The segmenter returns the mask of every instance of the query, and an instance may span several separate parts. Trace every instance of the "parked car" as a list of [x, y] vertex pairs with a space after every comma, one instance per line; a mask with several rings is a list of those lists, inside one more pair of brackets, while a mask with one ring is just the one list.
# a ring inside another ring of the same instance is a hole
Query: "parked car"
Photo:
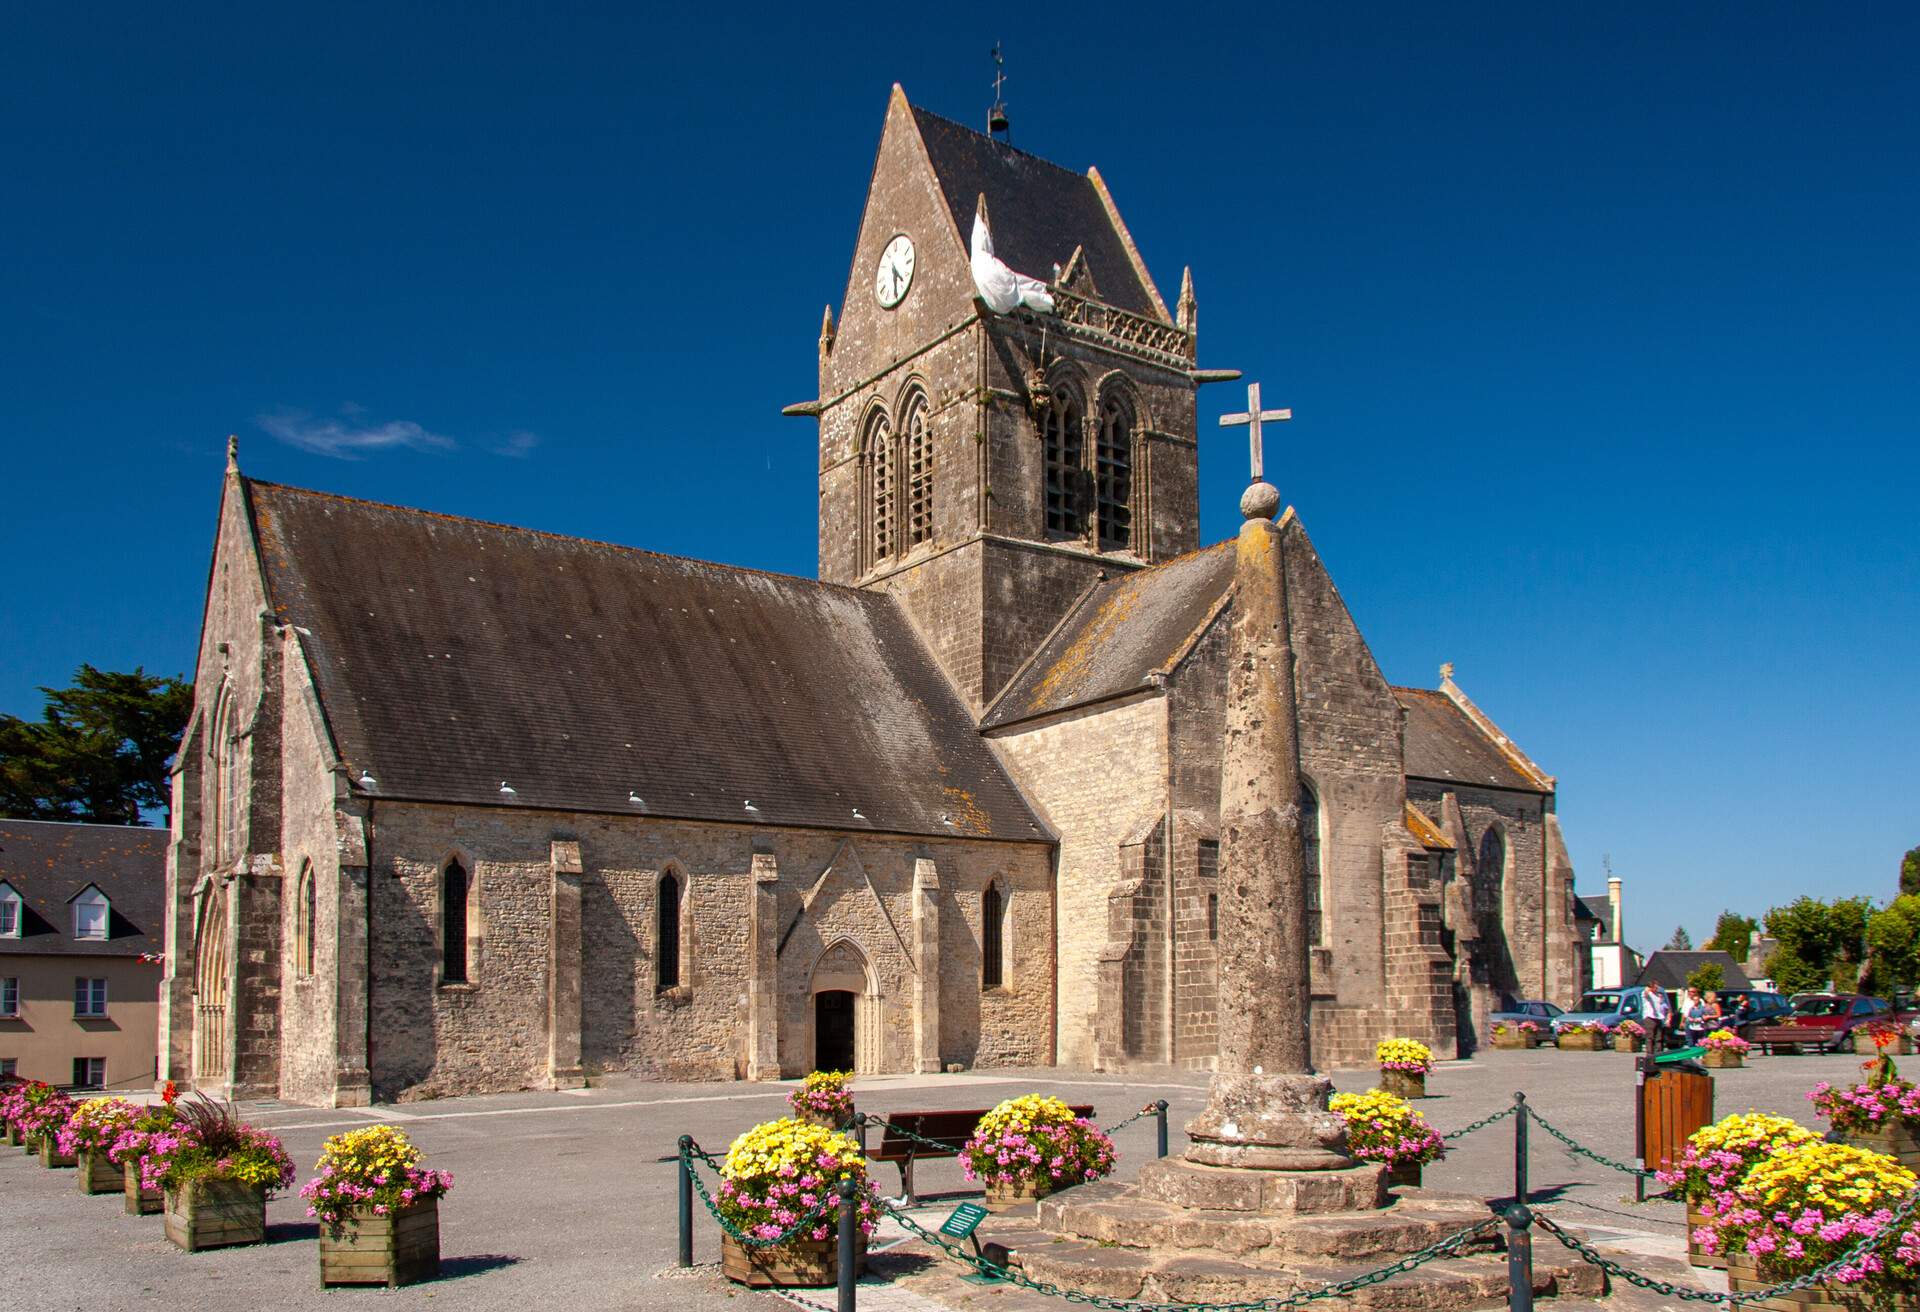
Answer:
[[1493, 1012], [1490, 1017], [1491, 1023], [1516, 1025], [1523, 1022], [1533, 1022], [1543, 1035], [1549, 1034], [1552, 1020], [1563, 1014], [1563, 1009], [1553, 1003], [1542, 1000], [1527, 1000], [1515, 1001], [1508, 999], [1505, 1009]]
[[1749, 1014], [1737, 1027], [1742, 1037], [1748, 1037], [1748, 1032], [1757, 1026], [1778, 1024], [1792, 1012], [1792, 1005], [1787, 998], [1777, 993], [1755, 989], [1722, 989], [1717, 991], [1719, 1001], [1724, 1013], [1730, 1017], [1739, 998], [1744, 995], [1749, 1001]]
[[1856, 994], [1832, 993], [1807, 994], [1794, 1003], [1792, 1013], [1779, 1022], [1779, 1027], [1809, 1032], [1809, 1038], [1801, 1041], [1802, 1050], [1812, 1046], [1831, 1053], [1849, 1047], [1854, 1029], [1878, 1021], [1909, 1027], [1914, 1017], [1895, 1013], [1888, 1001]]
[[1573, 1011], [1561, 1013], [1552, 1020], [1552, 1027], [1556, 1040], [1563, 1029], [1573, 1024], [1598, 1025], [1610, 1029], [1626, 1019], [1641, 1021], [1641, 987], [1594, 990], [1583, 995]]

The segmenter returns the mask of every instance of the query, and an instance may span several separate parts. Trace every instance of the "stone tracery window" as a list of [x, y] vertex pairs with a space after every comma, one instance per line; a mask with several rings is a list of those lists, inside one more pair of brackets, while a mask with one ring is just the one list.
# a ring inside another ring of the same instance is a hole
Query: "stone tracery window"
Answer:
[[1084, 536], [1086, 509], [1084, 443], [1084, 411], [1077, 391], [1070, 384], [1056, 383], [1052, 389], [1044, 420], [1046, 530], [1051, 536], [1074, 537]]
[[870, 533], [869, 544], [871, 555], [869, 568], [894, 555], [896, 544], [895, 496], [897, 483], [895, 467], [896, 451], [891, 423], [885, 411], [876, 409], [869, 418], [864, 443]]
[[317, 905], [317, 901], [312, 862], [307, 860], [302, 867], [296, 897], [295, 958], [297, 971], [304, 976], [311, 976], [314, 970], [315, 956], [314, 933]]
[[1005, 899], [998, 882], [988, 884], [982, 896], [982, 990], [1004, 987], [1004, 967]]
[[1323, 905], [1324, 879], [1319, 804], [1312, 787], [1302, 778], [1299, 794], [1300, 827], [1303, 855], [1308, 943], [1314, 946], [1323, 946]]
[[1111, 390], [1102, 400], [1096, 449], [1096, 485], [1098, 545], [1101, 550], [1126, 550], [1132, 546], [1132, 449], [1135, 424], [1133, 409], [1127, 398]]
[[656, 911], [656, 990], [662, 991], [678, 987], [681, 983], [681, 917], [682, 887], [674, 872], [670, 870], [661, 875], [657, 888]]
[[902, 423], [905, 476], [906, 508], [904, 517], [905, 545], [909, 549], [934, 537], [934, 451], [926, 396], [916, 390], [907, 402]]
[[448, 859], [441, 876], [442, 949], [443, 954], [441, 983], [465, 983], [469, 981], [469, 932], [471, 881], [470, 874], [458, 857]]

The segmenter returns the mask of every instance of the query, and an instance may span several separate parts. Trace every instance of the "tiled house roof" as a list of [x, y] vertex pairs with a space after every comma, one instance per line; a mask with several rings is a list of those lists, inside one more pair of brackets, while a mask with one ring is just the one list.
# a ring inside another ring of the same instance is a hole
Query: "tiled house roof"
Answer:
[[[19, 939], [0, 939], [0, 953], [127, 957], [162, 951], [167, 830], [157, 828], [12, 820], [0, 820], [0, 879], [23, 899], [22, 933]], [[75, 940], [71, 901], [91, 885], [107, 897], [110, 908], [107, 940]]]

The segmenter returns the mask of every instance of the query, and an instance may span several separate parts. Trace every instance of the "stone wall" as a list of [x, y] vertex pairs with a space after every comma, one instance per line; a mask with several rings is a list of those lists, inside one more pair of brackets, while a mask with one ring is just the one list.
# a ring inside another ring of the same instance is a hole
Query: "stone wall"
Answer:
[[1156, 695], [1095, 705], [1011, 728], [990, 738], [1032, 804], [1060, 838], [1057, 883], [1059, 938], [1057, 1062], [1087, 1067], [1096, 1064], [1095, 1020], [1104, 1004], [1100, 990], [1100, 961], [1110, 933], [1108, 900], [1121, 880], [1120, 847], [1164, 815], [1168, 804], [1166, 781], [1166, 702]]

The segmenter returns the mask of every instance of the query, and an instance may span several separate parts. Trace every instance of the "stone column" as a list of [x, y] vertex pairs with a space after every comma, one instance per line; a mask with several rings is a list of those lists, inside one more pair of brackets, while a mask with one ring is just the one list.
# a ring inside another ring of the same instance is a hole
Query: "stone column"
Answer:
[[913, 917], [915, 984], [914, 1011], [915, 1070], [920, 1073], [939, 1073], [942, 1069], [940, 1043], [940, 881], [934, 861], [926, 857], [915, 860], [913, 887]]
[[352, 811], [335, 809], [337, 878], [335, 892], [335, 918], [333, 939], [335, 988], [333, 1106], [367, 1106], [372, 1101], [368, 1044], [370, 1030], [369, 957], [370, 911], [370, 870], [365, 817]]
[[1281, 531], [1270, 519], [1280, 502], [1272, 485], [1256, 481], [1241, 498], [1244, 521], [1237, 542], [1222, 766], [1219, 967], [1219, 1058], [1206, 1109], [1189, 1126], [1189, 1160], [1207, 1165], [1299, 1170], [1351, 1168], [1343, 1120], [1326, 1109], [1332, 1084], [1312, 1071], [1310, 1035], [1311, 1000], [1304, 855], [1300, 837], [1297, 707]]
[[769, 853], [753, 853], [751, 860], [747, 1079], [752, 1080], [775, 1080], [781, 1075], [778, 1045], [779, 1006], [777, 957], [779, 932], [777, 906], [778, 867], [775, 856]]
[[548, 962], [548, 1086], [555, 1089], [582, 1088], [586, 1082], [582, 1059], [582, 878], [584, 869], [579, 841], [555, 840], [550, 844], [551, 908]]

